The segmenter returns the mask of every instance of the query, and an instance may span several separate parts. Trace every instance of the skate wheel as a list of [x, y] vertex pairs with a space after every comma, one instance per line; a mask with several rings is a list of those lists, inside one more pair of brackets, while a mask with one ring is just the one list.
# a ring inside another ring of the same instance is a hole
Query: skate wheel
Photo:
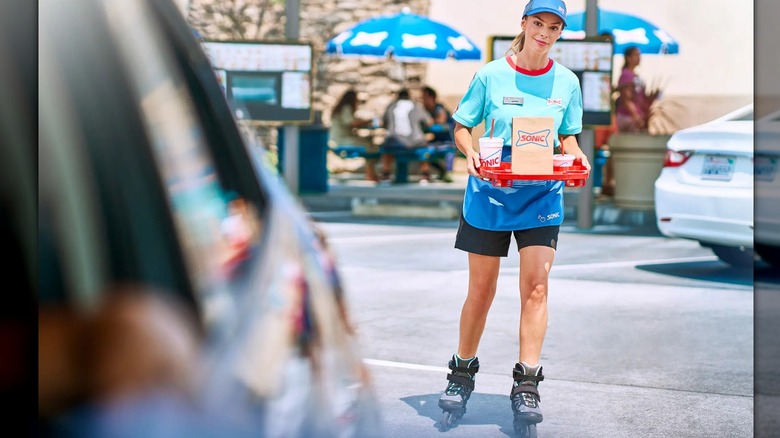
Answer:
[[519, 438], [537, 438], [537, 432], [535, 424], [528, 424], [522, 423], [515, 426], [515, 431]]
[[452, 426], [455, 420], [455, 417], [453, 413], [446, 411], [444, 411], [441, 419], [439, 423], [439, 430], [442, 432], [449, 430]]

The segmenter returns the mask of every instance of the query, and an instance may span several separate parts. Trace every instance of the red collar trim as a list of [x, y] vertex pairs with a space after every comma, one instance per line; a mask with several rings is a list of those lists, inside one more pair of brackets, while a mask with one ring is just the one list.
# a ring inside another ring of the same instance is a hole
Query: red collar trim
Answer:
[[519, 67], [514, 63], [513, 56], [507, 56], [506, 59], [510, 66], [518, 72], [527, 75], [533, 76], [537, 76], [542, 75], [550, 71], [553, 65], [553, 60], [549, 58], [548, 64], [543, 68], [539, 70], [527, 70]]

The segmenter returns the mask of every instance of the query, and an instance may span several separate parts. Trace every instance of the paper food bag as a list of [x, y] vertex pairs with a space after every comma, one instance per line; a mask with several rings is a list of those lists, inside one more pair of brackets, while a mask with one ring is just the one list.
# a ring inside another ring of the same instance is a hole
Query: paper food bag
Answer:
[[512, 131], [511, 166], [513, 174], [528, 175], [544, 175], [553, 174], [553, 160], [554, 138], [553, 133], [554, 119], [550, 117], [514, 117], [512, 121]]

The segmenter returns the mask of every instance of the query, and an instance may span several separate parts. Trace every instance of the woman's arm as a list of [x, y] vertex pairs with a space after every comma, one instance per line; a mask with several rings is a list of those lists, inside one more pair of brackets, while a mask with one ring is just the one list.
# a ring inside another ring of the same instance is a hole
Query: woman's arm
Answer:
[[626, 108], [629, 112], [634, 122], [634, 124], [637, 128], [641, 129], [645, 127], [645, 121], [636, 103], [636, 98], [635, 91], [632, 86], [627, 85], [622, 88], [621, 93], [621, 102]]
[[478, 169], [480, 165], [479, 153], [473, 149], [472, 128], [468, 127], [456, 122], [454, 130], [454, 137], [455, 143], [458, 148], [464, 155], [467, 161], [467, 170], [470, 175], [477, 177], [479, 177]]
[[579, 158], [584, 166], [589, 170], [591, 169], [591, 166], [586, 155], [582, 151], [579, 147], [577, 140], [575, 135], [560, 135], [559, 138], [563, 151], [567, 154], [571, 154], [575, 155], [575, 158]]

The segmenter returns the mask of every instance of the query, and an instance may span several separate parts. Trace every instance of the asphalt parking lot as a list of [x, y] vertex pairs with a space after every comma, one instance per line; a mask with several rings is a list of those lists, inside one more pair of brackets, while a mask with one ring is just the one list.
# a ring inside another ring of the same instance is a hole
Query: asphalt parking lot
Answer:
[[[731, 268], [694, 242], [664, 238], [652, 230], [604, 226], [585, 231], [564, 224], [550, 282], [550, 320], [542, 358], [546, 378], [540, 388], [545, 421], [538, 426], [539, 437], [665, 437], [753, 436], [754, 380], [754, 271]], [[457, 222], [354, 218], [347, 212], [330, 212], [313, 215], [325, 232], [337, 256], [349, 299], [350, 306], [383, 411], [383, 428], [389, 437], [443, 436], [435, 426], [441, 415], [436, 402], [445, 385], [446, 364], [456, 347], [459, 312], [465, 296], [468, 273], [465, 254], [453, 248]], [[503, 261], [498, 290], [478, 353], [481, 364], [476, 390], [460, 425], [444, 434], [453, 437], [514, 436], [508, 394], [511, 383], [510, 371], [516, 359], [519, 303], [516, 290], [519, 261], [515, 253]], [[771, 273], [757, 271], [758, 280], [775, 282]]]

